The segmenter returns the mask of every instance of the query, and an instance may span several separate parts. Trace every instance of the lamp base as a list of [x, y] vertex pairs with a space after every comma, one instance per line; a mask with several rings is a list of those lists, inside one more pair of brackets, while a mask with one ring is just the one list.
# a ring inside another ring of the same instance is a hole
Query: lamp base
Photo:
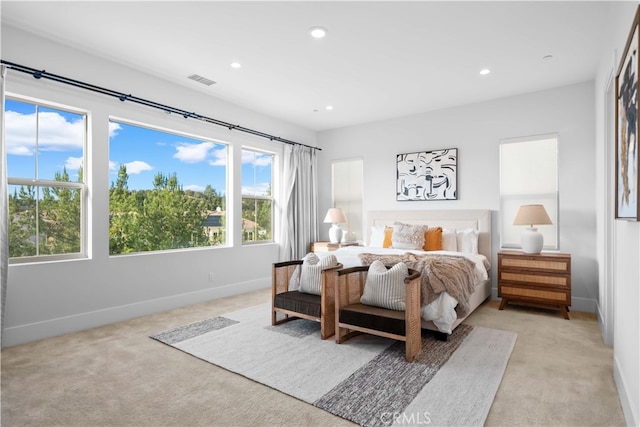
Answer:
[[535, 227], [527, 227], [525, 232], [521, 236], [521, 240], [523, 252], [527, 254], [537, 254], [541, 253], [543, 246], [543, 236], [539, 233]]
[[329, 239], [331, 243], [337, 243], [341, 242], [343, 235], [343, 231], [339, 225], [337, 224], [333, 224], [330, 229], [329, 232]]

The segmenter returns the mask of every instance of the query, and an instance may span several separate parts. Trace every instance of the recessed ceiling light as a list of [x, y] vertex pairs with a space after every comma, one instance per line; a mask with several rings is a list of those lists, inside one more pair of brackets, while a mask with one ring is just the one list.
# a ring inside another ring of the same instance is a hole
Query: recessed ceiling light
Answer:
[[315, 38], [321, 38], [325, 37], [328, 31], [326, 28], [320, 26], [316, 26], [309, 29], [309, 31], [310, 35]]
[[329, 105], [327, 105], [326, 108], [326, 110], [333, 110], [333, 106]]
[[236, 62], [233, 62], [229, 65], [233, 68], [237, 68], [235, 69], [241, 68], [241, 64], [239, 62], [235, 61]]
[[487, 75], [491, 73], [491, 70], [486, 68], [480, 71], [480, 75]]

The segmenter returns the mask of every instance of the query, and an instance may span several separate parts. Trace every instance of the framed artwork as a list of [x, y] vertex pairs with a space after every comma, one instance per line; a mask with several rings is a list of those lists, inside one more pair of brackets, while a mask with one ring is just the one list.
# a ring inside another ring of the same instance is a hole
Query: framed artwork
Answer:
[[615, 122], [616, 126], [615, 183], [615, 195], [616, 199], [615, 218], [636, 221], [640, 221], [640, 217], [638, 209], [638, 201], [640, 190], [640, 180], [638, 172], [638, 84], [638, 73], [639, 25], [640, 6], [636, 13], [621, 60], [616, 77], [616, 95]]
[[398, 201], [457, 200], [457, 148], [449, 149], [400, 154], [397, 155], [397, 182], [396, 189]]

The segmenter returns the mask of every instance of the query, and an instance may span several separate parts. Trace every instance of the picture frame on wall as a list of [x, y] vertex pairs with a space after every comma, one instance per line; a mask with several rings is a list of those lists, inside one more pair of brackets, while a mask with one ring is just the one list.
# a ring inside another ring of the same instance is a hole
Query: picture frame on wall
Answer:
[[396, 199], [402, 201], [457, 200], [457, 163], [458, 155], [457, 148], [444, 149], [401, 154], [397, 154]]
[[615, 124], [616, 128], [615, 157], [615, 218], [623, 220], [640, 221], [640, 213], [638, 209], [638, 200], [640, 196], [640, 185], [638, 147], [638, 122], [639, 118], [638, 105], [638, 74], [639, 66], [638, 57], [640, 30], [640, 8], [638, 6], [617, 73], [616, 80]]

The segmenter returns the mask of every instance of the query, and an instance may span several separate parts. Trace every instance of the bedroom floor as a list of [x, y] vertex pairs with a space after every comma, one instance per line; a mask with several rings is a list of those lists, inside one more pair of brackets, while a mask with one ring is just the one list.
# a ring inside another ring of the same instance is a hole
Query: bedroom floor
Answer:
[[[163, 330], [227, 313], [244, 307], [270, 301], [271, 289], [259, 291], [143, 317], [120, 323], [13, 347], [2, 350], [2, 425], [41, 426], [247, 426], [254, 425], [287, 426], [292, 425], [325, 426], [354, 425], [349, 422], [269, 388], [178, 351], [167, 351], [147, 336]], [[486, 423], [490, 426], [543, 426], [624, 426], [625, 422], [613, 378], [613, 350], [603, 344], [595, 316], [585, 313], [571, 312], [571, 320], [564, 320], [558, 312], [509, 305], [502, 311], [497, 310], [498, 301], [490, 301], [483, 305], [467, 319], [467, 323], [518, 332], [518, 339]]]

